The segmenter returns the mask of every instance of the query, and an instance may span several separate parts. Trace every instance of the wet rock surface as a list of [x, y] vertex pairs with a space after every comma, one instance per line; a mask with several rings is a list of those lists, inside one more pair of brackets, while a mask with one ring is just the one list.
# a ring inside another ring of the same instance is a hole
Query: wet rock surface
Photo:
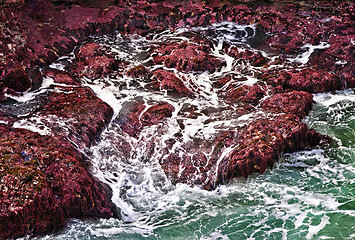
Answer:
[[0, 125], [0, 142], [1, 163], [0, 170], [1, 181], [0, 190], [0, 200], [1, 204], [0, 215], [0, 227], [2, 239], [21, 237], [25, 234], [36, 235], [50, 232], [63, 226], [67, 217], [98, 217], [109, 218], [117, 215], [115, 208], [110, 201], [109, 196], [105, 192], [105, 188], [101, 185], [89, 174], [81, 156], [67, 141], [58, 139], [48, 136], [43, 136], [24, 129], [14, 129]]
[[[5, 0], [0, 7], [0, 174], [0, 238], [12, 238], [47, 233], [62, 227], [67, 218], [100, 217], [118, 217], [110, 198], [110, 193], [90, 175], [79, 150], [87, 149], [108, 125], [114, 113], [113, 109], [95, 95], [87, 85], [97, 79], [125, 74], [135, 83], [131, 85], [176, 99], [199, 99], [203, 94], [214, 92], [222, 101], [221, 106], [199, 106], [185, 102], [179, 109], [169, 101], [148, 102], [139, 96], [124, 103], [113, 122], [128, 136], [140, 140], [142, 131], [152, 126], [164, 126], [169, 119], [176, 117], [176, 133], [168, 139], [164, 139], [160, 166], [173, 183], [181, 182], [211, 190], [235, 178], [263, 172], [274, 165], [282, 153], [296, 151], [315, 146], [327, 139], [306, 126], [301, 120], [311, 111], [313, 101], [311, 93], [321, 93], [355, 86], [354, 71], [354, 4], [348, 1], [296, 3], [274, 2], [265, 5], [255, 1], [237, 4], [233, 1], [179, 1], [49, 1], [43, 0], [27, 1]], [[172, 41], [157, 40], [145, 53], [151, 60], [142, 64], [131, 65], [90, 40], [82, 45], [92, 35], [112, 34], [115, 29], [124, 34], [138, 34], [149, 39], [165, 30], [175, 30], [179, 27], [192, 27], [193, 33], [182, 33]], [[240, 119], [244, 124], [220, 127], [212, 137], [196, 135], [187, 141], [185, 132], [192, 120], [203, 119], [205, 125], [213, 122]], [[217, 74], [212, 86], [199, 86], [187, 77], [205, 74]], [[230, 30], [227, 22], [217, 31], [205, 27], [222, 21], [257, 26]], [[55, 69], [47, 66], [72, 51], [78, 46], [63, 69]], [[39, 92], [39, 97], [26, 103], [16, 102], [17, 97], [26, 96], [25, 91]], [[230, 38], [223, 39], [226, 43], [219, 47], [215, 38], [232, 33], [241, 42], [231, 42]], [[231, 66], [221, 55], [231, 57], [237, 64]], [[230, 67], [231, 76], [217, 75]], [[130, 155], [131, 147], [124, 147], [126, 157]], [[48, 78], [52, 81], [50, 85], [41, 88]], [[250, 48], [240, 46], [247, 41]], [[252, 114], [252, 121], [243, 119]], [[152, 146], [149, 155], [153, 154], [156, 149]], [[25, 104], [29, 110], [21, 110]], [[127, 83], [119, 86], [123, 90]], [[248, 76], [244, 79], [239, 73]]]

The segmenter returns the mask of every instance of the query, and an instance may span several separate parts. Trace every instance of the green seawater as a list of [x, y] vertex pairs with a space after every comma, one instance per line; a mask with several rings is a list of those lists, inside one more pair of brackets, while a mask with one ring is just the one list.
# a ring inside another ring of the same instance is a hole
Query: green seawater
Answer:
[[250, 176], [247, 180], [239, 179], [226, 186], [222, 186], [211, 192], [206, 191], [180, 184], [169, 188], [164, 192], [137, 191], [130, 195], [129, 190], [122, 201], [121, 208], [126, 206], [131, 220], [107, 219], [95, 220], [71, 220], [62, 231], [54, 235], [49, 235], [38, 239], [184, 239], [306, 239], [355, 239], [355, 89], [315, 95], [315, 104], [312, 111], [305, 121], [311, 127], [322, 133], [330, 136], [334, 141], [330, 144], [296, 153], [283, 155], [278, 164], [261, 175]]

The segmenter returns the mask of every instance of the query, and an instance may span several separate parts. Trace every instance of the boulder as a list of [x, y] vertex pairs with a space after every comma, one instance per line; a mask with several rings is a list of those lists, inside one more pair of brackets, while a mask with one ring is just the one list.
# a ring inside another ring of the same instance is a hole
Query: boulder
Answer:
[[174, 43], [164, 44], [159, 48], [155, 50], [153, 59], [156, 64], [160, 63], [164, 63], [165, 66], [169, 68], [175, 68], [182, 72], [214, 72], [222, 67], [224, 63], [219, 59], [211, 55], [209, 46], [203, 45], [199, 45], [191, 43], [185, 42], [180, 43]]
[[117, 217], [117, 212], [109, 198], [109, 194], [103, 185], [99, 184], [88, 172], [82, 156], [65, 140], [48, 136], [43, 136], [24, 129], [15, 129], [0, 125], [0, 182], [0, 239], [14, 238], [49, 233], [62, 227], [68, 218], [100, 217], [105, 218]]

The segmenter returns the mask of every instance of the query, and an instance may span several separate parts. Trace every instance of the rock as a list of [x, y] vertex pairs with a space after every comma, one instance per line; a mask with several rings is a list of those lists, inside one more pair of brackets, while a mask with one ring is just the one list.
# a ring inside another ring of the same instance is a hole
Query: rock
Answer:
[[24, 5], [25, 1], [23, 0], [3, 0], [1, 3], [0, 8], [22, 8]]
[[190, 43], [186, 42], [176, 43], [164, 44], [159, 48], [155, 50], [155, 54], [156, 54], [153, 58], [155, 63], [164, 63], [165, 66], [169, 68], [175, 68], [182, 72], [203, 72], [207, 71], [210, 72], [214, 72], [222, 67], [224, 63], [219, 59], [211, 55], [209, 47]]
[[287, 113], [294, 114], [300, 118], [304, 118], [309, 113], [312, 108], [313, 100], [313, 96], [307, 92], [299, 91], [288, 91], [290, 92], [276, 94], [268, 98], [261, 104], [262, 108], [278, 113]]
[[183, 77], [178, 77], [172, 72], [164, 70], [156, 70], [153, 74], [152, 78], [152, 82], [150, 86], [152, 89], [157, 90], [165, 90], [169, 93], [177, 95], [186, 96], [191, 96], [192, 94], [191, 90], [186, 87], [184, 83], [186, 81]]
[[300, 91], [305, 91], [311, 93], [318, 93], [327, 92], [335, 90], [340, 90], [344, 87], [339, 77], [335, 74], [327, 71], [310, 69], [309, 68], [299, 71], [287, 71], [283, 73], [276, 79], [272, 80], [272, 84], [276, 85], [281, 85], [285, 89], [292, 89]]
[[138, 65], [140, 66], [136, 66], [132, 68], [127, 71], [127, 75], [131, 77], [138, 78], [142, 78], [146, 77], [149, 73], [148, 69], [144, 66], [142, 65]]
[[172, 112], [176, 109], [170, 104], [165, 102], [161, 102], [148, 108], [142, 115], [140, 121], [141, 121], [143, 126], [148, 126], [155, 125], [163, 121], [163, 120], [172, 116]]
[[109, 56], [103, 54], [103, 52], [98, 44], [94, 43], [90, 43], [81, 47], [79, 51], [76, 52], [76, 58], [73, 65], [71, 69], [74, 74], [79, 77], [83, 77], [84, 76], [93, 79], [101, 78], [110, 74], [114, 71], [118, 69], [118, 62], [113, 58]]
[[142, 112], [146, 107], [143, 100], [139, 98], [136, 99], [128, 102], [126, 102], [123, 104], [121, 109], [116, 120], [122, 131], [133, 137], [137, 138], [139, 133], [142, 129], [143, 128], [142, 123], [141, 123], [139, 118]]
[[263, 119], [257, 120], [251, 123], [243, 130], [238, 139], [236, 148], [221, 161], [217, 167], [218, 170], [217, 175], [218, 177], [209, 182], [206, 186], [208, 189], [214, 187], [218, 184], [225, 183], [236, 177], [242, 176], [246, 177], [256, 172], [263, 173], [268, 166], [272, 167], [274, 163], [278, 160], [280, 155], [283, 151], [288, 152], [296, 151], [305, 147], [317, 145], [323, 137], [313, 130], [309, 130], [306, 125], [299, 122], [299, 118], [293, 115], [288, 114], [272, 119]]
[[4, 75], [5, 75], [3, 79], [4, 86], [5, 86], [15, 91], [19, 92], [23, 92], [29, 89], [32, 85], [32, 83], [25, 70], [19, 63], [14, 63], [14, 65], [10, 67], [9, 66]]
[[[251, 86], [243, 84], [240, 84], [232, 83], [228, 85], [226, 89], [223, 89], [220, 93], [226, 100], [226, 101], [235, 103], [238, 102], [251, 103], [249, 104], [257, 105], [261, 99], [265, 96], [265, 91], [261, 86], [260, 84], [255, 84]], [[217, 84], [222, 84], [221, 81]]]
[[76, 51], [75, 52], [75, 56], [78, 61], [86, 61], [97, 56], [101, 56], [104, 55], [104, 54], [99, 44], [95, 43], [89, 43], [84, 45]]
[[267, 61], [260, 52], [254, 52], [247, 49], [242, 49], [244, 50], [239, 49], [236, 47], [229, 47], [228, 49], [226, 45], [225, 47], [225, 52], [229, 55], [233, 57], [237, 60], [242, 60], [240, 61], [246, 62], [252, 65], [252, 66], [259, 67], [264, 65], [268, 62]]
[[44, 70], [43, 74], [48, 77], [52, 78], [55, 83], [78, 86], [80, 85], [80, 82], [72, 76], [68, 72], [60, 70], [54, 69], [50, 69], [45, 71]]
[[54, 136], [59, 136], [68, 138], [72, 143], [76, 144], [79, 148], [84, 149], [92, 144], [95, 139], [107, 125], [110, 121], [114, 112], [111, 107], [100, 99], [87, 87], [64, 87], [56, 86], [47, 98], [47, 103], [42, 108], [34, 114], [35, 117], [39, 117], [51, 131]]
[[67, 141], [40, 135], [24, 129], [17, 129], [0, 126], [0, 182], [0, 239], [23, 237], [27, 235], [38, 235], [54, 231], [62, 227], [68, 218], [99, 217], [108, 218], [117, 216], [117, 212], [103, 186], [98, 183], [87, 171], [82, 158]]
[[122, 131], [135, 138], [138, 138], [138, 134], [142, 131], [143, 127], [148, 126], [155, 125], [162, 122], [167, 118], [172, 116], [172, 112], [174, 111], [174, 107], [170, 104], [165, 102], [161, 102], [150, 107], [146, 109], [146, 106], [143, 100], [139, 98], [132, 101], [124, 103], [121, 110], [118, 115], [117, 122], [120, 127], [121, 127]]
[[[174, 153], [170, 153], [160, 161], [162, 168], [170, 179], [175, 183], [182, 182], [192, 185], [199, 185], [208, 190], [215, 189], [218, 185], [227, 183], [232, 179], [240, 177], [247, 177], [254, 173], [258, 173], [262, 174], [267, 168], [273, 166], [283, 152], [294, 152], [309, 147], [314, 147], [326, 138], [313, 130], [308, 129], [307, 125], [301, 122], [298, 116], [291, 114], [282, 114], [270, 119], [259, 119], [255, 120], [236, 133], [226, 132], [221, 134], [210, 144], [206, 145], [198, 142], [185, 144]], [[208, 155], [204, 152], [211, 152], [211, 148], [213, 153]], [[171, 148], [168, 143], [167, 148]]]

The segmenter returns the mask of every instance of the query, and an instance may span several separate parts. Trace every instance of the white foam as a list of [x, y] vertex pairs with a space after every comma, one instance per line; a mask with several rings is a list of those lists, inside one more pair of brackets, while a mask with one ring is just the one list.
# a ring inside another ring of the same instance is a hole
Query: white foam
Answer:
[[339, 91], [338, 90], [337, 94], [328, 93], [324, 93], [314, 94], [314, 101], [318, 102], [316, 103], [327, 107], [329, 107], [336, 104], [340, 102], [348, 101], [355, 102], [355, 95], [353, 90], [351, 89], [347, 89], [349, 90]]
[[37, 117], [29, 117], [31, 118], [22, 119], [18, 121], [15, 122], [12, 127], [14, 128], [18, 128], [30, 130], [30, 131], [39, 133], [41, 135], [49, 135], [51, 134], [51, 130], [41, 121], [41, 118]]
[[48, 77], [44, 77], [43, 80], [42, 84], [40, 88], [34, 91], [27, 91], [25, 92], [21, 95], [17, 96], [6, 94], [5, 95], [5, 96], [13, 99], [19, 102], [27, 102], [31, 100], [35, 99], [35, 97], [47, 91], [50, 85], [54, 84], [54, 82], [52, 78]]
[[302, 64], [306, 64], [309, 60], [312, 53], [317, 49], [323, 49], [331, 47], [329, 46], [331, 45], [325, 42], [320, 42], [320, 44], [318, 45], [313, 45], [309, 43], [308, 43], [301, 47], [301, 49], [307, 49], [306, 51], [294, 58], [292, 57], [290, 57], [287, 59], [291, 62], [298, 62]]
[[315, 226], [311, 225], [309, 227], [308, 232], [306, 236], [306, 239], [312, 239], [314, 235], [315, 235], [321, 230], [328, 224], [330, 223], [329, 220], [330, 218], [326, 215], [324, 214], [322, 218], [320, 223], [319, 224]]

